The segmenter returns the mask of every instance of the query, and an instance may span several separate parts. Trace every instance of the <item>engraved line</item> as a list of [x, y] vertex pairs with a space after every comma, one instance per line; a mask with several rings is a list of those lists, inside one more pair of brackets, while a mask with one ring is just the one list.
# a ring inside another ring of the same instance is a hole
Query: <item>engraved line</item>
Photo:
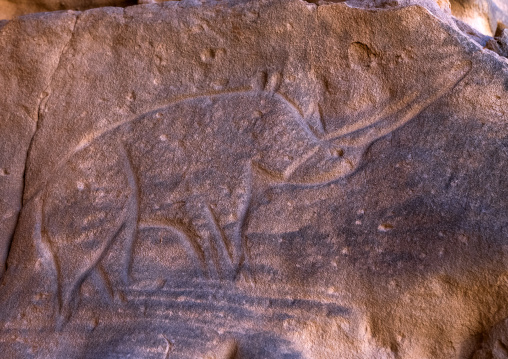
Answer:
[[246, 232], [250, 219], [253, 190], [254, 165], [252, 161], [246, 167], [247, 182], [246, 183], [246, 196], [245, 205], [240, 209], [239, 222], [237, 227], [238, 229], [236, 242], [240, 243], [240, 252], [237, 267], [237, 274], [242, 273], [246, 281], [249, 282], [255, 283], [255, 279], [250, 262], [250, 255], [247, 243]]
[[172, 344], [166, 336], [162, 334], [162, 336], [166, 343], [166, 349], [164, 355], [164, 359], [169, 359], [169, 355], [172, 348]]
[[317, 152], [320, 148], [320, 146], [315, 146], [310, 150], [299, 158], [291, 163], [288, 167], [284, 172], [283, 177], [284, 180], [288, 180], [289, 178], [296, 170], [299, 167], [304, 163]]
[[[332, 141], [340, 138], [344, 136], [349, 135], [358, 131], [363, 131], [367, 129], [371, 128], [375, 126], [386, 117], [394, 116], [400, 111], [409, 103], [415, 100], [418, 96], [418, 92], [412, 92], [392, 106], [388, 105], [379, 112], [372, 115], [366, 120], [358, 121], [350, 125], [341, 128], [326, 135], [322, 140], [328, 141]], [[367, 127], [364, 123], [368, 123]]]
[[229, 263], [231, 267], [234, 267], [234, 261], [231, 246], [232, 245], [228, 243], [229, 241], [224, 231], [220, 225], [219, 221], [216, 215], [210, 205], [211, 204], [207, 204], [206, 206], [208, 214], [214, 226], [215, 231], [217, 235], [221, 238], [221, 241], [217, 241], [221, 244], [221, 251], [227, 254], [227, 258], [229, 259]]
[[322, 142], [311, 129], [305, 120], [304, 115], [302, 110], [296, 102], [287, 95], [280, 92], [276, 92], [273, 96], [277, 97], [285, 102], [291, 107], [293, 108], [297, 115], [297, 121], [300, 126], [307, 135], [311, 139], [315, 142]]
[[104, 269], [100, 263], [99, 263], [95, 269], [96, 270], [92, 270], [90, 276], [95, 279], [96, 285], [99, 291], [103, 293], [103, 295], [110, 304], [114, 301], [114, 292], [112, 288], [111, 282], [110, 282]]
[[298, 113], [300, 118], [304, 118], [304, 114], [303, 111], [297, 103], [286, 94], [281, 92], [276, 92], [273, 94], [277, 95], [283, 99], [284, 99], [284, 101], [291, 105]]
[[[141, 120], [167, 108], [174, 105], [202, 98], [213, 97], [217, 97], [239, 93], [247, 93], [252, 92], [252, 87], [241, 87], [227, 91], [213, 91], [196, 95], [182, 95], [165, 104], [124, 121], [120, 121], [104, 129], [87, 134], [78, 144], [75, 148], [67, 153], [57, 165], [51, 175], [44, 181], [40, 184], [39, 188], [35, 190], [34, 194], [25, 201], [27, 203], [32, 200], [57, 173], [60, 168], [71, 158], [77, 153], [91, 145], [95, 141], [105, 135], [115, 130], [125, 124]], [[303, 112], [295, 102], [284, 94], [278, 93], [273, 94], [281, 99], [293, 108], [299, 116], [297, 116], [297, 122], [306, 134], [315, 142], [322, 142], [309, 127], [303, 116]]]
[[[219, 252], [216, 244], [215, 241], [210, 238], [208, 238], [208, 243], [207, 243], [210, 250], [211, 258], [212, 261], [219, 280], [221, 281], [225, 278], [224, 271], [221, 265], [220, 266]], [[203, 206], [207, 208], [207, 205]], [[214, 237], [213, 234], [212, 237]]]
[[[394, 115], [396, 121], [390, 121], [391, 118], [384, 119], [370, 126], [360, 130], [355, 133], [350, 133], [357, 138], [352, 137], [349, 141], [350, 141], [349, 145], [362, 146], [368, 145], [378, 139], [383, 137], [401, 127], [426, 109], [456, 86], [464, 78], [462, 77], [457, 81], [447, 85], [451, 86], [444, 86], [430, 96], [425, 98], [422, 100], [418, 97], [404, 107]], [[363, 133], [367, 133], [364, 136]]]
[[[288, 185], [291, 186], [295, 186], [299, 188], [317, 188], [325, 186], [355, 172], [350, 171], [343, 172], [345, 171], [341, 168], [335, 169], [320, 176], [315, 176], [310, 179], [306, 179], [303, 181], [288, 181], [284, 183], [279, 184], [279, 186], [284, 186]], [[347, 163], [350, 165], [351, 167], [351, 163]]]
[[[348, 135], [355, 135], [357, 131], [361, 134], [365, 132], [372, 132], [378, 128], [381, 130], [381, 134], [377, 133], [366, 137], [363, 136], [359, 139], [353, 140], [353, 145], [364, 145], [372, 142], [388, 134], [401, 127], [447, 93], [453, 90], [471, 72], [472, 68], [470, 62], [466, 71], [463, 62], [460, 69], [454, 69], [457, 74], [460, 70], [460, 76], [449, 82], [443, 82], [439, 88], [429, 96], [418, 96], [418, 92], [414, 92], [402, 99], [386, 116], [383, 111], [382, 113], [373, 117], [384, 117], [368, 126], [363, 128], [354, 128], [354, 125], [347, 130], [342, 129], [326, 136], [325, 140], [335, 140]], [[394, 121], [389, 121], [393, 115], [397, 119]], [[403, 112], [401, 116], [400, 112]]]
[[118, 237], [125, 227], [125, 222], [123, 222], [115, 233], [111, 239], [107, 240], [105, 244], [101, 248], [98, 255], [96, 257], [88, 267], [78, 275], [76, 279], [70, 284], [70, 288], [67, 292], [62, 300], [62, 304], [61, 323], [61, 329], [66, 321], [70, 319], [70, 308], [71, 304], [74, 299], [75, 294], [89, 275], [90, 273], [104, 257], [112, 242]]
[[[438, 91], [432, 93], [432, 95], [427, 97], [423, 96], [423, 101], [420, 96], [415, 96], [410, 103], [407, 104], [394, 114], [396, 120], [394, 121], [389, 117], [353, 132], [333, 138], [334, 141], [340, 139], [348, 141], [346, 145], [360, 147], [368, 145], [401, 127], [443, 96], [457, 87], [472, 70], [470, 62], [466, 71], [463, 62], [460, 69], [455, 68], [456, 72], [461, 71], [461, 76], [452, 82], [442, 84]], [[314, 187], [318, 185], [326, 185], [355, 172], [354, 170], [358, 168], [358, 164], [355, 166], [350, 160], [346, 160], [351, 167], [351, 171], [343, 171], [339, 169], [326, 174], [319, 184], [312, 181], [304, 183], [295, 183], [293, 185]], [[413, 92], [397, 105], [398, 106], [409, 98], [413, 97]], [[337, 177], [333, 178], [335, 172]], [[351, 137], [348, 140], [347, 136]]]
[[37, 194], [41, 192], [43, 188], [52, 178], [58, 174], [58, 170], [71, 158], [77, 153], [91, 145], [95, 141], [105, 135], [115, 130], [125, 124], [139, 120], [164, 110], [171, 106], [182, 103], [199, 99], [239, 93], [247, 93], [251, 91], [253, 87], [240, 87], [227, 91], [215, 91], [205, 92], [200, 94], [176, 96], [175, 98], [161, 106], [159, 106], [123, 121], [120, 121], [109, 126], [103, 129], [86, 134], [79, 143], [60, 160], [50, 176], [40, 184], [34, 192], [25, 202], [26, 203], [30, 202]]
[[124, 170], [131, 193], [130, 200], [130, 209], [128, 215], [129, 217], [127, 226], [127, 236], [125, 252], [125, 261], [123, 269], [123, 281], [126, 286], [130, 282], [131, 274], [131, 269], [134, 246], [136, 240], [139, 220], [140, 194], [140, 189], [136, 173], [131, 160], [130, 155], [123, 142], [120, 143], [120, 151], [123, 158]]
[[[32, 152], [32, 148], [34, 145], [35, 139], [42, 122], [42, 109], [45, 105], [49, 96], [49, 90], [52, 84], [53, 79], [61, 64], [62, 57], [73, 39], [79, 15], [75, 16], [70, 35], [68, 40], [62, 48], [58, 56], [58, 60], [56, 65], [50, 76], [49, 75], [47, 84], [39, 95], [39, 100], [36, 109], [36, 117], [35, 119], [27, 112], [28, 117], [35, 123], [35, 130], [32, 134], [24, 157], [24, 166], [22, 178], [21, 201], [21, 208], [29, 201], [25, 201], [25, 197], [27, 186], [27, 176], [28, 160]], [[0, 279], [7, 269], [7, 262], [8, 255], [11, 249], [13, 239], [19, 224], [21, 213], [21, 209], [18, 210], [16, 222], [14, 229], [10, 235], [4, 253], [0, 257]]]
[[123, 121], [120, 121], [109, 126], [104, 129], [90, 133], [86, 138], [82, 139], [78, 145], [64, 159], [65, 161], [76, 153], [87, 147], [97, 139], [127, 123], [134, 122], [164, 110], [171, 106], [200, 99], [210, 98], [241, 93], [246, 93], [251, 92], [252, 88], [250, 87], [242, 87], [226, 91], [213, 91], [192, 95], [185, 95], [177, 96], [163, 105], [147, 111]]
[[326, 124], [323, 119], [323, 113], [321, 105], [320, 106], [319, 102], [317, 103], [318, 111], [319, 123], [321, 128], [319, 129], [323, 132], [321, 133], [326, 133]]
[[265, 85], [265, 91], [273, 93], [278, 91], [281, 85], [282, 81], [282, 74], [279, 72], [273, 72], [269, 75], [267, 74]]
[[40, 200], [41, 201], [40, 208], [40, 213], [38, 210], [40, 217], [37, 218], [36, 226], [36, 230], [38, 230], [40, 237], [41, 248], [44, 252], [48, 253], [51, 259], [53, 266], [56, 282], [56, 289], [57, 313], [62, 313], [63, 305], [62, 275], [60, 262], [55, 250], [49, 238], [48, 233], [42, 228], [44, 227], [45, 209], [44, 211], [46, 200], [47, 193], [46, 191]]
[[[39, 101], [36, 110], [37, 110], [36, 114], [37, 118], [35, 120], [36, 124], [36, 128], [32, 135], [26, 152], [24, 165], [21, 197], [22, 207], [32, 199], [39, 191], [31, 198], [25, 202], [25, 197], [27, 186], [27, 175], [28, 161], [34, 146], [36, 135], [40, 129], [42, 121], [42, 109], [46, 104], [50, 94], [49, 89], [51, 88], [55, 75], [59, 69], [61, 64], [62, 58], [68, 48], [74, 37], [77, 24], [78, 23], [79, 15], [74, 17], [72, 27], [69, 38], [58, 55], [58, 60], [56, 66], [49, 77], [47, 84], [39, 96]], [[18, 213], [15, 229], [18, 229], [21, 213], [21, 209]], [[9, 244], [7, 248], [6, 258], [11, 248], [13, 236], [9, 239]], [[2, 275], [2, 269], [4, 266], [4, 262], [0, 266], [0, 278]], [[1, 258], [3, 262], [5, 259]], [[15, 231], [13, 233], [14, 236]]]
[[140, 220], [138, 227], [140, 230], [149, 229], [163, 229], [170, 230], [182, 239], [187, 249], [188, 254], [190, 254], [191, 259], [197, 259], [199, 263], [201, 263], [202, 274], [207, 277], [209, 276], [206, 258], [204, 251], [196, 239], [197, 236], [175, 221], [165, 219], [163, 220]]
[[256, 161], [251, 161], [251, 166], [252, 170], [256, 172], [261, 177], [265, 178], [270, 182], [281, 182], [285, 179], [283, 173], [279, 173], [275, 171], [270, 170], [266, 168], [258, 162]]

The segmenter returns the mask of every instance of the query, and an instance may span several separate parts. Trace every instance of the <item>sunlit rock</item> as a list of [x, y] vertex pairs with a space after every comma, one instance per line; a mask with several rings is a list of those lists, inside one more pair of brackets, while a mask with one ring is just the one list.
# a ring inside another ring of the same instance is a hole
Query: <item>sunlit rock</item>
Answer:
[[449, 14], [446, 3], [430, 1], [368, 1], [234, 0], [208, 1], [186, 0], [121, 7], [38, 13], [0, 23], [0, 358], [325, 358], [485, 358], [505, 355], [508, 288], [508, 60], [502, 56], [506, 50], [506, 29], [489, 37]]

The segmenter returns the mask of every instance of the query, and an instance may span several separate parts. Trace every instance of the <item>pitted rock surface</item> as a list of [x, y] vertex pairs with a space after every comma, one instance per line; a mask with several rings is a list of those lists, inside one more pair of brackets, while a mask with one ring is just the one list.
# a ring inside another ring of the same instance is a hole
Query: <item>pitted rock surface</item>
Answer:
[[225, 1], [173, 1], [122, 8], [104, 8], [30, 15], [0, 24], [1, 61], [0, 178], [0, 258], [6, 270], [0, 273], [0, 347], [7, 358], [465, 358], [496, 353], [507, 342], [502, 322], [508, 315], [508, 123], [508, 62], [463, 32], [447, 14], [420, 6], [386, 6], [331, 2]]

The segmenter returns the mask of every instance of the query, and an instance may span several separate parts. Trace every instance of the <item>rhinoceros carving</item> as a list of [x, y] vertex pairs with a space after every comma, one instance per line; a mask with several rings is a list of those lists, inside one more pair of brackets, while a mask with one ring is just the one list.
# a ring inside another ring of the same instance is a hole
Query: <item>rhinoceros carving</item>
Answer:
[[227, 90], [204, 94], [189, 94], [155, 109], [96, 132], [84, 135], [82, 141], [66, 155], [52, 174], [26, 203], [34, 213], [32, 238], [40, 256], [54, 282], [58, 321], [64, 323], [79, 303], [79, 291], [87, 281], [111, 297], [136, 283], [130, 270], [136, 257], [135, 246], [144, 231], [157, 231], [178, 241], [192, 265], [184, 270], [190, 278], [207, 281], [230, 281], [242, 278], [252, 282], [253, 274], [246, 248], [245, 234], [253, 199], [256, 193], [274, 186], [323, 186], [353, 173], [358, 169], [364, 153], [370, 144], [402, 126], [455, 86], [465, 74], [465, 65], [455, 67], [424, 90], [416, 89], [402, 98], [388, 102], [384, 109], [359, 122], [328, 132], [322, 127], [311, 125], [294, 100], [277, 91], [280, 75], [270, 75], [262, 88], [253, 87]]

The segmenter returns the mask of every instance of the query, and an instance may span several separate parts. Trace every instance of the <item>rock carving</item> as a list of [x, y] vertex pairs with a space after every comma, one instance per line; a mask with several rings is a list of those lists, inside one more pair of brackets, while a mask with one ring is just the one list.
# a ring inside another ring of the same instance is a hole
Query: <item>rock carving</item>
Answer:
[[[0, 353], [2, 358], [250, 358], [254, 359], [305, 358], [471, 358], [505, 354], [508, 287], [507, 138], [507, 64], [503, 57], [506, 31], [499, 22], [495, 39], [490, 39], [450, 15], [447, 1], [426, 1], [181, 0], [119, 8], [111, 7], [30, 15], [0, 23], [0, 243]], [[94, 4], [123, 3], [127, 1], [93, 0]]]
[[[362, 121], [329, 133], [311, 128], [294, 101], [276, 91], [282, 78], [278, 73], [269, 75], [264, 88], [231, 90], [214, 94], [186, 95], [180, 99], [99, 132], [86, 135], [78, 146], [67, 155], [48, 182], [43, 184], [31, 200], [41, 202], [40, 245], [53, 264], [54, 281], [58, 283], [60, 323], [66, 321], [79, 301], [76, 297], [82, 283], [90, 276], [113, 298], [113, 288], [128, 288], [132, 281], [130, 272], [139, 231], [158, 229], [178, 238], [202, 278], [210, 280], [236, 280], [241, 274], [248, 280], [252, 280], [244, 233], [248, 222], [252, 192], [273, 186], [324, 186], [354, 172], [360, 166], [362, 155], [371, 143], [402, 126], [456, 85], [469, 69], [468, 64], [459, 64], [436, 85], [436, 91], [422, 96], [416, 90], [401, 100], [388, 104], [384, 110]], [[109, 278], [112, 274], [101, 263], [116, 240], [122, 242], [120, 268], [113, 269], [120, 278]], [[87, 168], [73, 169], [77, 158], [84, 163], [89, 155], [95, 158], [94, 170]], [[108, 196], [125, 197], [122, 207], [108, 208]], [[223, 198], [212, 195], [211, 189], [224, 185], [231, 193]], [[107, 188], [107, 182], [118, 183], [114, 177], [124, 177], [125, 189]], [[68, 237], [60, 232], [62, 227], [84, 233], [78, 238]], [[212, 133], [231, 140], [219, 145], [209, 140]], [[70, 256], [81, 252], [84, 260], [78, 263], [72, 261]], [[88, 210], [77, 211], [78, 216], [63, 214], [72, 213], [76, 206], [87, 206]], [[113, 221], [115, 225], [104, 231], [104, 221]], [[267, 141], [284, 144], [279, 147], [268, 147]], [[226, 167], [210, 168], [209, 163], [222, 164]], [[242, 115], [230, 110], [238, 107], [244, 110]], [[232, 166], [238, 170], [234, 173], [225, 169]], [[147, 126], [152, 130], [142, 135]]]

